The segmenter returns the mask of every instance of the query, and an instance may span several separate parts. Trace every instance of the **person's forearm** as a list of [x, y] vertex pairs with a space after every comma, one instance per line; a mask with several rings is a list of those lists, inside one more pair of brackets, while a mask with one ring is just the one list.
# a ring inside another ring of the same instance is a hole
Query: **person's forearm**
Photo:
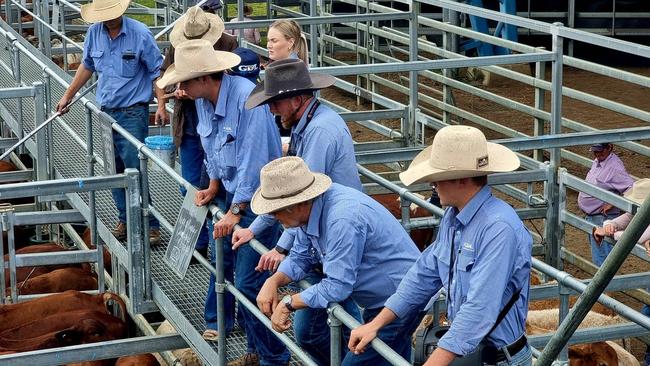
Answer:
[[165, 91], [157, 86], [155, 82], [154, 83], [154, 91], [158, 102], [158, 106], [159, 108], [164, 107], [168, 100], [169, 99], [164, 97], [165, 93]]
[[85, 85], [92, 75], [92, 72], [85, 68], [84, 64], [82, 62], [78, 68], [72, 81], [67, 89], [64, 94], [64, 97], [71, 99], [74, 97], [76, 93], [80, 90], [83, 85]]
[[377, 330], [378, 330], [389, 324], [394, 321], [397, 317], [393, 311], [388, 308], [384, 307], [380, 312], [369, 324], [370, 325]]
[[277, 272], [271, 276], [267, 281], [271, 281], [277, 288], [287, 285], [293, 281], [284, 273], [281, 272]]
[[457, 356], [457, 355], [442, 348], [438, 347], [430, 356], [425, 363], [424, 366], [445, 366], [450, 364]]

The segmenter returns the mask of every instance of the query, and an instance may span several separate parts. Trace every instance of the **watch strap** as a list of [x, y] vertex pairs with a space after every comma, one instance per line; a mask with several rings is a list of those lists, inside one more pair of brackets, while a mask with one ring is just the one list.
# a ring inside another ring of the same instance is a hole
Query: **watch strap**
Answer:
[[282, 255], [286, 255], [290, 252], [287, 249], [283, 248], [278, 245], [276, 245], [274, 249], [280, 254]]

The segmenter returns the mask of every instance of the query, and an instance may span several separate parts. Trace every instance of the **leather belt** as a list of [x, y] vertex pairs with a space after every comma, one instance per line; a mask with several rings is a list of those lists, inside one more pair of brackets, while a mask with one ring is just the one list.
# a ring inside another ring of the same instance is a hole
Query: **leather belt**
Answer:
[[504, 348], [507, 349], [508, 354], [512, 357], [523, 349], [527, 344], [527, 339], [525, 335], [522, 335], [519, 339], [507, 346], [498, 349], [491, 347], [486, 347], [488, 351], [487, 353], [489, 360], [483, 360], [490, 362], [500, 362], [508, 360]]
[[117, 107], [115, 108], [101, 107], [100, 110], [106, 112], [121, 112], [140, 107], [148, 107], [149, 103], [144, 102], [140, 102], [127, 107]]

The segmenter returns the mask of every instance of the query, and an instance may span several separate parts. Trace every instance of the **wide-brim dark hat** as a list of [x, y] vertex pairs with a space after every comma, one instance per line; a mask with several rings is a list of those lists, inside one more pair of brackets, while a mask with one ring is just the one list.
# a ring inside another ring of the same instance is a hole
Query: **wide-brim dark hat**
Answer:
[[333, 85], [336, 80], [333, 76], [324, 74], [309, 72], [307, 66], [302, 60], [296, 59], [285, 59], [270, 63], [266, 68], [264, 80], [257, 84], [247, 99], [245, 106], [248, 110], [275, 100], [286, 98], [303, 92], [319, 90]]

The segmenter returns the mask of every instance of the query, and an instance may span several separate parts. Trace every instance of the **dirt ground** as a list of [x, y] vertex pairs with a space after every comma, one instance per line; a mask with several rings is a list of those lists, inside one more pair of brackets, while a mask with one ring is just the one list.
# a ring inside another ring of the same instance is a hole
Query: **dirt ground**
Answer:
[[[574, 68], [566, 67], [563, 73], [564, 81], [562, 86], [585, 92], [646, 111], [650, 111], [650, 101], [648, 89], [637, 85], [617, 80]], [[522, 113], [511, 110], [481, 98], [455, 89], [454, 94], [456, 106], [526, 134], [533, 135], [533, 118]], [[648, 125], [643, 122], [602, 108], [565, 97], [563, 101], [563, 117], [600, 129], [610, 129], [641, 126]], [[532, 87], [509, 79], [493, 75], [488, 86], [484, 86], [478, 81], [466, 81], [494, 93], [530, 106], [534, 106], [534, 91]], [[639, 178], [649, 177], [650, 159], [628, 150], [616, 146], [615, 151], [622, 159], [629, 173]], [[566, 226], [565, 247], [585, 258], [590, 258], [590, 251], [586, 234], [572, 227]], [[351, 110], [368, 110], [371, 104], [356, 105], [354, 95], [332, 89], [323, 91], [323, 97]], [[618, 273], [621, 274], [650, 271], [650, 264], [635, 257], [628, 258]], [[385, 140], [381, 136], [355, 123], [349, 123], [350, 128], [356, 141], [370, 141]], [[584, 177], [588, 169], [563, 159], [562, 166], [575, 176]], [[403, 103], [408, 102], [404, 95], [385, 87], [379, 87], [379, 93]], [[631, 352], [642, 362], [645, 349], [645, 345], [634, 339]], [[634, 308], [640, 309], [641, 303], [627, 296], [616, 294], [615, 298]], [[586, 273], [571, 265], [565, 263], [565, 270], [578, 278], [585, 278], [589, 277]], [[570, 211], [580, 214], [576, 201], [578, 195], [574, 192], [569, 192], [568, 200]], [[574, 152], [592, 158], [587, 145], [568, 149]], [[512, 70], [526, 74], [530, 73], [528, 65], [512, 65]], [[646, 68], [626, 68], [630, 72], [650, 76], [650, 70]], [[498, 133], [481, 128], [490, 140], [506, 137]], [[440, 91], [442, 86], [421, 77], [419, 81]], [[399, 121], [380, 121], [391, 128], [399, 128]], [[383, 76], [397, 83], [400, 79], [398, 75]], [[550, 93], [546, 94], [546, 110], [550, 111]], [[427, 131], [427, 143], [433, 138], [433, 131]], [[421, 103], [421, 108], [436, 109]], [[547, 71], [546, 80], [550, 81], [550, 71]], [[442, 99], [432, 93], [429, 95], [439, 100]], [[647, 146], [650, 141], [640, 141]], [[537, 224], [537, 228], [542, 228], [542, 224]], [[464, 124], [470, 124], [466, 121], [460, 122]], [[353, 83], [355, 79], [347, 79]]]

